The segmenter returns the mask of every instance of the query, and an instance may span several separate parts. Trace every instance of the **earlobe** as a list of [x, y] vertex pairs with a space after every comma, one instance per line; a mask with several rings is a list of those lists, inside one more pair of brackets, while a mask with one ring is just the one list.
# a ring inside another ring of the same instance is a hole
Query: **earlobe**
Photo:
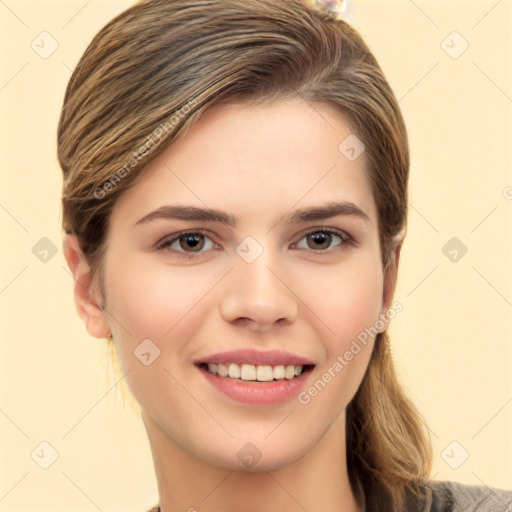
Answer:
[[107, 321], [106, 313], [102, 306], [102, 299], [98, 291], [94, 289], [93, 276], [89, 265], [80, 247], [78, 239], [76, 235], [71, 235], [65, 234], [63, 241], [63, 252], [69, 268], [73, 276], [74, 284], [74, 297], [76, 310], [78, 315], [84, 322], [88, 333], [92, 336], [98, 338], [105, 338], [109, 336], [111, 331]]

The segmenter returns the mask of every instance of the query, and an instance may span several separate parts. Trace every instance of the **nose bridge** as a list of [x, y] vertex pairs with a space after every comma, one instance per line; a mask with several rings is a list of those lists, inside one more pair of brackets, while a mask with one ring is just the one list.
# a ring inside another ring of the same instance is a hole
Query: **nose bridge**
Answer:
[[280, 263], [278, 255], [269, 248], [265, 248], [252, 237], [248, 237], [237, 247], [233, 270], [229, 274], [229, 281], [228, 288], [222, 299], [221, 312], [225, 320], [232, 322], [242, 318], [260, 326], [272, 324], [279, 321], [294, 321], [298, 312], [297, 299], [287, 285], [287, 276], [283, 274], [283, 267]]

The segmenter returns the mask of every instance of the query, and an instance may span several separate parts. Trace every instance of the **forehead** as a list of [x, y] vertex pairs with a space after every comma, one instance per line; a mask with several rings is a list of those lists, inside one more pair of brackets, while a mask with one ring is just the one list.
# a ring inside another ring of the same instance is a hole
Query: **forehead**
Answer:
[[113, 216], [121, 210], [123, 215], [131, 217], [146, 215], [148, 210], [175, 202], [228, 210], [263, 220], [265, 210], [274, 216], [282, 210], [283, 214], [295, 205], [303, 207], [329, 201], [349, 201], [355, 203], [373, 219], [376, 213], [368, 178], [366, 174], [364, 153], [354, 160], [348, 159], [340, 148], [340, 144], [353, 134], [349, 125], [340, 113], [323, 104], [311, 104], [298, 98], [264, 105], [242, 104], [221, 105], [208, 110], [192, 128], [148, 166], [143, 177], [137, 184], [122, 195], [114, 209]]

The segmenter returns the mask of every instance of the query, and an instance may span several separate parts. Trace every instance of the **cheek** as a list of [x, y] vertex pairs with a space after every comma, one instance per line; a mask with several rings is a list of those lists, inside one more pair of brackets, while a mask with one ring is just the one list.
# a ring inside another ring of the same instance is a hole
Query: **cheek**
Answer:
[[304, 408], [304, 418], [300, 427], [305, 435], [309, 430], [318, 428], [318, 424], [330, 425], [336, 421], [354, 396], [365, 374], [371, 355], [376, 334], [373, 329], [381, 311], [383, 287], [382, 278], [382, 268], [377, 260], [371, 256], [365, 260], [363, 254], [356, 265], [348, 265], [332, 277], [332, 284], [324, 294], [317, 293], [319, 301], [318, 315], [329, 328], [322, 340], [325, 356], [320, 367], [316, 369], [316, 380], [312, 380], [307, 388], [297, 398]]
[[383, 291], [381, 278], [378, 272], [374, 276], [370, 270], [364, 275], [353, 275], [346, 278], [339, 285], [341, 289], [337, 299], [332, 301], [336, 308], [331, 310], [331, 314], [333, 318], [335, 332], [339, 342], [339, 349], [343, 349], [345, 345], [355, 338], [366, 328], [374, 324], [381, 310], [382, 302], [382, 295]]
[[152, 264], [147, 256], [141, 258], [134, 255], [123, 260], [121, 264], [115, 266], [111, 265], [108, 273], [109, 306], [114, 320], [123, 325], [127, 331], [143, 332], [144, 336], [151, 337], [161, 337], [183, 318], [193, 310], [194, 306], [206, 292], [210, 286], [211, 274], [203, 270], [198, 266], [192, 266], [179, 268], [165, 265], [160, 262]]
[[[148, 257], [142, 258], [135, 255], [121, 259], [119, 264], [106, 266], [107, 271], [108, 311], [112, 318], [111, 324], [118, 356], [124, 374], [128, 374], [126, 380], [132, 393], [140, 404], [144, 404], [144, 408], [157, 410], [161, 400], [173, 402], [174, 397], [184, 396], [180, 385], [172, 377], [182, 361], [188, 358], [189, 340], [194, 338], [201, 327], [203, 299], [215, 283], [213, 273], [195, 266], [177, 268], [160, 264], [148, 264]], [[148, 354], [146, 362], [143, 354]], [[113, 253], [111, 261], [116, 259]]]
[[365, 252], [360, 251], [356, 257], [337, 267], [321, 268], [309, 274], [307, 279], [301, 280], [301, 293], [305, 302], [311, 309], [325, 329], [325, 341], [324, 345], [330, 358], [336, 352], [344, 351], [354, 338], [366, 328], [373, 325], [378, 318], [381, 311], [383, 295], [383, 275], [381, 263], [372, 251]]

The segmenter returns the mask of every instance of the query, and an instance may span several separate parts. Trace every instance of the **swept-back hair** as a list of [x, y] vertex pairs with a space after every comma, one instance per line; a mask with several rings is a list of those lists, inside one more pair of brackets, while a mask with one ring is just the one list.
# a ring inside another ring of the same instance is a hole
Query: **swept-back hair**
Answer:
[[[134, 5], [109, 22], [93, 39], [77, 65], [68, 84], [58, 127], [58, 157], [63, 173], [63, 230], [75, 233], [103, 292], [102, 267], [109, 216], [120, 195], [139, 181], [148, 165], [195, 124], [206, 110], [223, 103], [269, 103], [299, 97], [308, 102], [326, 104], [337, 110], [365, 146], [365, 169], [377, 208], [381, 255], [385, 276], [390, 264], [392, 240], [406, 227], [409, 160], [407, 134], [398, 103], [374, 56], [355, 29], [345, 22], [326, 15], [305, 0], [145, 0]], [[431, 467], [431, 446], [421, 417], [396, 380], [387, 333], [378, 333], [371, 359], [359, 390], [347, 408], [347, 455], [350, 481], [358, 499], [369, 510], [406, 511], [408, 496], [420, 496]]]

